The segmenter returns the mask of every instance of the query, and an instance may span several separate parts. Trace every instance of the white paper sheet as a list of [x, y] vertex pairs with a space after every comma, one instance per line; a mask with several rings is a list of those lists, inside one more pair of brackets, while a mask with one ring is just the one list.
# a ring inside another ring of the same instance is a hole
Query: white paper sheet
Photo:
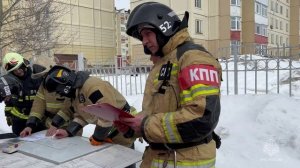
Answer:
[[38, 132], [26, 137], [21, 138], [21, 137], [18, 138], [19, 140], [32, 142], [43, 139], [47, 138], [51, 138], [52, 137], [48, 137], [44, 134], [46, 134], [46, 131], [40, 131], [42, 132]]

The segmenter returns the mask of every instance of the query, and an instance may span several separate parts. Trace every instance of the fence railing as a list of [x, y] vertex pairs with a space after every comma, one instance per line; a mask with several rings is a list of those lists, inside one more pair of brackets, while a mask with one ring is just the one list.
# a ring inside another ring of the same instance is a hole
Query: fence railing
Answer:
[[[300, 68], [299, 55], [291, 55], [289, 52], [295, 48], [289, 47], [266, 48], [253, 46], [253, 48], [247, 47], [247, 50], [255, 51], [251, 54], [242, 54], [240, 53], [245, 47], [238, 46], [235, 51], [239, 51], [232, 54], [233, 48], [231, 47], [222, 49], [222, 51], [226, 50], [230, 50], [230, 52], [224, 52], [229, 55], [223, 55], [219, 61], [222, 66], [223, 75], [222, 76], [223, 80], [221, 90], [223, 95], [246, 94], [280, 94], [298, 97], [296, 90], [300, 89]], [[129, 95], [142, 94], [144, 90], [146, 79], [150, 70], [152, 65], [136, 65], [117, 68], [113, 66], [107, 67], [90, 68], [85, 70], [90, 71], [93, 76], [97, 76], [108, 81], [124, 95]]]
[[[260, 50], [256, 47], [235, 46], [230, 48], [234, 54], [229, 56], [225, 55], [221, 58], [227, 58], [220, 60], [222, 67], [223, 74], [222, 93], [227, 95], [234, 94], [268, 94], [270, 93], [283, 94], [291, 96], [298, 96], [296, 90], [298, 90], [300, 86], [300, 69], [299, 54], [295, 55], [292, 51], [299, 50], [299, 46], [293, 47], [286, 47], [264, 48]], [[243, 50], [253, 51], [253, 54], [241, 54], [242, 49]]]
[[[293, 47], [284, 47], [269, 48], [253, 46], [233, 46], [235, 47], [224, 48], [220, 49], [220, 53], [218, 54], [220, 57], [219, 61], [222, 67], [222, 77], [223, 79], [221, 87], [221, 91], [223, 95], [246, 94], [270, 94], [270, 93], [287, 95], [291, 96], [300, 97], [299, 93], [300, 85], [300, 56], [291, 51], [299, 50], [299, 46]], [[152, 65], [137, 61], [132, 65], [123, 67], [112, 65], [100, 65], [93, 68], [86, 68], [85, 70], [90, 72], [92, 76], [100, 77], [104, 80], [108, 81], [118, 90], [125, 95], [130, 95], [143, 94], [148, 73], [151, 69]], [[242, 52], [247, 50], [253, 52], [250, 54], [242, 54]]]
[[126, 95], [130, 95], [143, 94], [144, 89], [146, 81], [148, 74], [151, 69], [151, 65], [137, 65], [135, 66], [120, 67], [118, 68], [113, 66], [105, 67], [91, 68], [87, 68], [86, 71], [90, 72], [92, 76], [100, 77], [104, 80], [108, 81], [118, 90], [123, 94]]

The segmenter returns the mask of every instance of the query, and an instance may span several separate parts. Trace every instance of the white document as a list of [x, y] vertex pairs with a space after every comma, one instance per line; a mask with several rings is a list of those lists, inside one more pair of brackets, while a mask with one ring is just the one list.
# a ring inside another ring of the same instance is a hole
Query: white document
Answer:
[[109, 146], [109, 147], [99, 151], [91, 154], [85, 157], [85, 159], [97, 165], [101, 168], [123, 168], [137, 162], [141, 161], [143, 153], [140, 152], [120, 145], [115, 144], [111, 146]]
[[51, 138], [49, 137], [48, 137], [44, 134], [46, 134], [46, 131], [42, 131], [32, 134], [29, 136], [21, 138], [21, 137], [18, 138], [19, 140], [32, 142], [47, 138]]

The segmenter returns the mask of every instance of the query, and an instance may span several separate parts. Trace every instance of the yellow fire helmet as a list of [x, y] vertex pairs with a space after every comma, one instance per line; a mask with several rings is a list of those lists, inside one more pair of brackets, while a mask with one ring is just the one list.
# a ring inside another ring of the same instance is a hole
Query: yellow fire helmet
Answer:
[[11, 53], [8, 53], [4, 56], [3, 61], [3, 65], [5, 69], [8, 73], [19, 68], [24, 62], [24, 57], [21, 55], [17, 53], [9, 52]]
[[53, 58], [54, 57], [43, 56], [39, 56], [37, 57], [33, 57], [32, 62], [32, 68], [33, 72], [31, 76], [34, 79], [44, 76], [52, 67], [56, 65], [56, 63]]

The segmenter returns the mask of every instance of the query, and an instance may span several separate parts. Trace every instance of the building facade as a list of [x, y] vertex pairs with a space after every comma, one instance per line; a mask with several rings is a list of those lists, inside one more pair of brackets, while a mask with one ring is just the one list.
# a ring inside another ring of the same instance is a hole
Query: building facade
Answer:
[[[48, 55], [57, 57], [60, 61], [70, 65], [69, 66], [76, 69], [76, 56], [79, 55], [83, 56], [87, 66], [102, 65], [114, 65], [115, 63], [114, 59], [117, 53], [116, 46], [116, 26], [115, 4], [114, 0], [54, 0], [56, 1], [51, 1], [53, 8], [58, 8], [62, 9], [60, 16], [56, 21], [57, 25], [52, 36], [59, 36], [55, 44], [55, 47], [45, 53], [38, 53], [38, 55]], [[7, 52], [14, 51], [14, 45], [12, 44], [10, 48], [5, 48], [3, 55]], [[8, 0], [4, 0], [2, 4], [4, 8], [11, 5]], [[36, 54], [32, 52], [26, 52], [23, 56], [30, 57]]]
[[[185, 11], [189, 11], [189, 33], [196, 43], [201, 44], [206, 48], [212, 53], [216, 55], [219, 48], [225, 47], [230, 45], [230, 11], [229, 0], [198, 0], [192, 1], [170, 0], [158, 0], [156, 1], [166, 5], [173, 9], [178, 16], [182, 19], [184, 15]], [[130, 38], [130, 55], [134, 61], [135, 59], [145, 58], [142, 44], [137, 39]], [[147, 2], [147, 0], [131, 0], [131, 9], [142, 3]]]
[[66, 13], [60, 20], [62, 26], [64, 30], [64, 36], [69, 40], [61, 40], [57, 46], [53, 51], [54, 55], [73, 55], [82, 54], [85, 59], [86, 59], [87, 65], [109, 65], [114, 64], [114, 59], [113, 59], [116, 54], [116, 40], [115, 13], [115, 9], [114, 0], [58, 0], [62, 3], [70, 8], [70, 12]]
[[130, 10], [121, 9], [117, 9], [116, 12], [116, 47], [117, 65], [119, 67], [123, 67], [131, 64], [129, 54], [129, 37], [126, 33], [126, 25], [130, 12]]
[[[242, 3], [242, 0], [197, 0], [191, 1], [169, 0], [160, 0], [159, 2], [171, 7], [182, 19], [184, 11], [189, 11], [190, 15], [189, 24], [189, 30], [190, 34], [196, 43], [201, 44], [206, 48], [214, 55], [218, 58], [222, 53], [222, 49], [226, 47], [226, 51], [232, 52], [232, 46], [250, 46], [255, 49], [241, 51], [247, 53], [252, 52], [256, 49], [263, 49], [275, 47], [294, 46], [299, 45], [299, 0], [244, 0]], [[130, 37], [130, 55], [136, 59], [142, 55], [144, 55], [141, 44], [140, 42]], [[147, 0], [131, 0], [131, 9], [142, 3], [147, 2]], [[299, 51], [294, 51], [292, 55], [299, 53]]]

